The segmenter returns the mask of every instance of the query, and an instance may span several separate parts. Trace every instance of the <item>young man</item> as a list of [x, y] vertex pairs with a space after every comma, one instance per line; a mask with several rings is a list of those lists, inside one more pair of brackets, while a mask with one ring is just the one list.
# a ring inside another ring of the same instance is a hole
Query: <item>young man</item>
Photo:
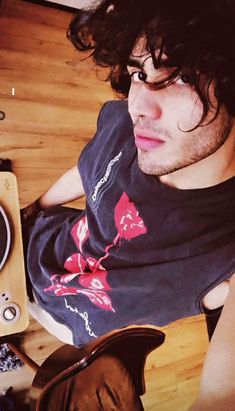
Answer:
[[[213, 310], [223, 305], [229, 290], [229, 280], [235, 271], [235, 219], [234, 215], [235, 197], [235, 56], [231, 46], [235, 37], [235, 5], [233, 0], [184, 1], [104, 0], [96, 10], [79, 14], [71, 24], [69, 35], [76, 47], [82, 50], [91, 50], [97, 64], [110, 67], [109, 77], [112, 87], [128, 99], [106, 103], [99, 116], [96, 137], [84, 148], [77, 166], [68, 171], [49, 191], [24, 210], [26, 220], [37, 215], [30, 233], [27, 254], [28, 271], [38, 303], [59, 322], [65, 324], [72, 331], [74, 345], [81, 345], [111, 330], [134, 324], [154, 324], [160, 326], [180, 318], [199, 314], [205, 310]], [[82, 211], [56, 206], [78, 198], [86, 194], [86, 210]]]

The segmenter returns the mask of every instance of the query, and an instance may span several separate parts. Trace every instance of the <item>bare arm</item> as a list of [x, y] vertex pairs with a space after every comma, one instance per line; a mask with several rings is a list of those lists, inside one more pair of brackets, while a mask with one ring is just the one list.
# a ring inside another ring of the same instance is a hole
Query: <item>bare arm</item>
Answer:
[[50, 207], [67, 203], [75, 200], [84, 196], [85, 194], [80, 175], [78, 171], [77, 166], [74, 167], [65, 172], [46, 192], [35, 201], [24, 209], [23, 210], [22, 217], [24, 222], [34, 217], [40, 210], [49, 208]]
[[190, 411], [231, 411], [235, 409], [235, 274], [230, 280], [230, 290], [227, 298], [220, 318], [209, 346], [203, 369], [201, 380], [199, 396], [196, 402], [190, 409]]

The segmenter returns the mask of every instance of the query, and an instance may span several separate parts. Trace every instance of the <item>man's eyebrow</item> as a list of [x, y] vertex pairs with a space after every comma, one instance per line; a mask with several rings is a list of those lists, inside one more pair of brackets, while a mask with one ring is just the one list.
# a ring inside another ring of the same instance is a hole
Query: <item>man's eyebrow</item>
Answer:
[[[127, 66], [134, 67], [141, 69], [144, 69], [144, 65], [147, 58], [145, 60], [141, 61], [137, 59], [130, 57], [127, 62]], [[157, 68], [155, 69], [164, 68], [170, 68], [174, 67], [174, 65], [170, 63], [171, 62], [167, 59], [161, 59], [161, 60], [158, 66], [154, 68]], [[151, 58], [151, 56], [147, 57], [150, 58]]]
[[127, 66], [134, 67], [141, 69], [143, 69], [144, 62], [142, 62], [139, 60], [133, 58], [129, 58], [127, 62]]

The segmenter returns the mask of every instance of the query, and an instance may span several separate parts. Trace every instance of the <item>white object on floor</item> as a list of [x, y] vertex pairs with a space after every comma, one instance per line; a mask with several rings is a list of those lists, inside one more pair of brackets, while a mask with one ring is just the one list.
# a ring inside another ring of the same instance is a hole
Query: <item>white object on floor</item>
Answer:
[[47, 331], [58, 339], [66, 344], [74, 345], [73, 342], [73, 336], [71, 330], [67, 327], [65, 325], [61, 324], [54, 320], [52, 316], [38, 305], [36, 302], [29, 302], [28, 300], [28, 310], [29, 314], [41, 324], [43, 328], [45, 328]]
[[46, 1], [63, 5], [79, 9], [83, 9], [90, 8], [93, 4], [97, 4], [98, 1], [96, 0], [46, 0]]

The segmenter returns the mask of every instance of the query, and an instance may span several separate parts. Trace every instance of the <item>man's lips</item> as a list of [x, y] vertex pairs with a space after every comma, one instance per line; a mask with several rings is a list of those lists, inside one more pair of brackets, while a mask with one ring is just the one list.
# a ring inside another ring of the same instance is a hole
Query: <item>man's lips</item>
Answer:
[[159, 148], [163, 143], [164, 145], [165, 141], [158, 138], [154, 138], [141, 135], [135, 135], [135, 143], [137, 147], [138, 148], [144, 150], [151, 150], [157, 148]]

